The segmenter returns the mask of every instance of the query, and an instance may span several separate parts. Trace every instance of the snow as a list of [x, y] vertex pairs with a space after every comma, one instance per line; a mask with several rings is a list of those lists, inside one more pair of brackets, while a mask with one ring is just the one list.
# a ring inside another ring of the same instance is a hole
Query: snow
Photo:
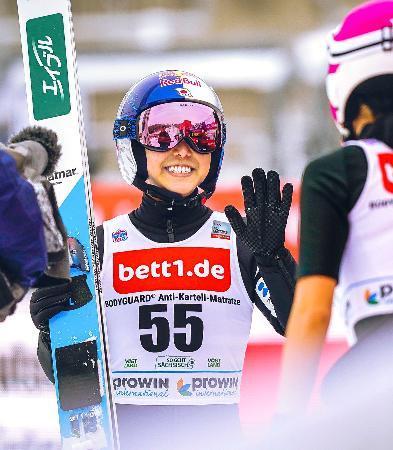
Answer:
[[18, 306], [16, 313], [0, 325], [0, 448], [10, 450], [53, 450], [59, 448], [59, 430], [55, 390], [45, 378], [36, 361], [36, 352], [38, 333], [31, 320], [29, 312], [29, 294]]
[[29, 308], [30, 297], [31, 293], [28, 293], [20, 304], [19, 303], [15, 314], [7, 318], [4, 322], [0, 324], [0, 355], [10, 356], [14, 352], [16, 347], [21, 347], [32, 353], [36, 352], [38, 337], [38, 331], [35, 327], [30, 317]]

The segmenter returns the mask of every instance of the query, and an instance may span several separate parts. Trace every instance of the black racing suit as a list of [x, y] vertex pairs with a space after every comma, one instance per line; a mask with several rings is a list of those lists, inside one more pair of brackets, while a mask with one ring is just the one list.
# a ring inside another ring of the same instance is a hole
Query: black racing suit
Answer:
[[[129, 449], [148, 450], [154, 449], [159, 441], [159, 449], [170, 448], [209, 449], [224, 448], [222, 439], [224, 434], [234, 442], [240, 439], [240, 428], [237, 405], [177, 406], [158, 406], [116, 405], [121, 442], [121, 450]], [[283, 251], [280, 259], [271, 267], [257, 267], [256, 261], [250, 250], [238, 241], [238, 252], [239, 264], [243, 281], [250, 298], [279, 334], [284, 335], [293, 296], [293, 284], [289, 280], [294, 280], [296, 265], [289, 251]], [[144, 194], [140, 207], [129, 214], [132, 224], [149, 239], [159, 243], [183, 241], [197, 232], [208, 219], [213, 211], [199, 202], [189, 206], [178, 206], [168, 208]], [[48, 335], [41, 332], [38, 349], [38, 356], [45, 373], [53, 381], [52, 363], [50, 353], [50, 343]], [[269, 289], [276, 315], [272, 314], [256, 293], [256, 282], [262, 276]], [[104, 230], [101, 225], [97, 229], [97, 235], [101, 266], [103, 259]], [[155, 424], [150, 427], [146, 428], [148, 423]], [[239, 448], [234, 443], [234, 448]]]

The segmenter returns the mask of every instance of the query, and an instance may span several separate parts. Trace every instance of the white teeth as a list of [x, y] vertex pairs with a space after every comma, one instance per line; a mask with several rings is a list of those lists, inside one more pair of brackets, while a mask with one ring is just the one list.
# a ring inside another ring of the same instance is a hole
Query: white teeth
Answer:
[[176, 173], [190, 173], [192, 169], [190, 168], [192, 167], [182, 166], [168, 166], [167, 169], [169, 172]]

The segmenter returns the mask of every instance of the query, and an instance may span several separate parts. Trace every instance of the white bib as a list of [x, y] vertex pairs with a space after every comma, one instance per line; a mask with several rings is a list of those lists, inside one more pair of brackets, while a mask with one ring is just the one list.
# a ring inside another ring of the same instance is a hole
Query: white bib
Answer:
[[104, 223], [105, 246], [102, 273], [102, 284], [109, 343], [113, 390], [115, 402], [130, 404], [200, 404], [235, 403], [239, 401], [240, 384], [245, 351], [250, 329], [253, 307], [242, 280], [238, 262], [235, 235], [223, 213], [214, 212], [206, 223], [191, 238], [175, 243], [156, 243], [143, 236], [132, 224], [127, 215], [122, 215]]
[[361, 141], [348, 141], [345, 145], [356, 145], [362, 147], [367, 158], [368, 168], [367, 177], [363, 191], [348, 217], [350, 229], [340, 268], [338, 292], [338, 296], [349, 332], [349, 339], [351, 343], [357, 342], [353, 327], [359, 320], [372, 316], [393, 313], [393, 150], [379, 141], [370, 139]]

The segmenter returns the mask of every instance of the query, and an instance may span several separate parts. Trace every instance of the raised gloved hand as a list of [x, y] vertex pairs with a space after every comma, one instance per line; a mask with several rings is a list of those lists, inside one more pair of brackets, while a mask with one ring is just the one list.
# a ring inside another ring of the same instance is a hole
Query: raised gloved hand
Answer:
[[266, 176], [262, 169], [257, 168], [252, 171], [252, 176], [243, 176], [241, 180], [246, 217], [246, 222], [241, 216], [239, 212], [234, 206], [230, 205], [225, 208], [225, 213], [239, 240], [243, 242], [254, 254], [258, 264], [265, 266], [271, 265], [284, 247], [285, 237], [285, 230], [292, 200], [293, 186], [288, 183], [284, 185], [281, 197], [279, 174], [274, 171], [269, 171]]
[[32, 295], [30, 305], [30, 312], [34, 324], [39, 330], [48, 332], [48, 322], [50, 318], [62, 311], [66, 311], [76, 309], [82, 307], [92, 299], [92, 294], [86, 282], [86, 275], [79, 275], [67, 280], [66, 278], [60, 283], [56, 285], [37, 289]]

